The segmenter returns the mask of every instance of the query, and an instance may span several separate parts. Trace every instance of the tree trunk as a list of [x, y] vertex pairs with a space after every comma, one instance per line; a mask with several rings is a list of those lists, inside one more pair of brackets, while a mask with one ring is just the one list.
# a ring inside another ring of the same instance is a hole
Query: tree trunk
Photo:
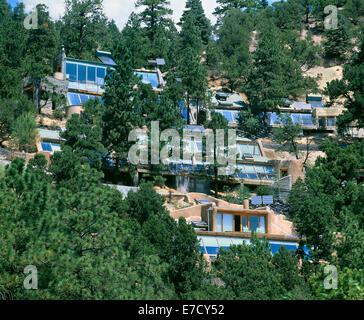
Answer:
[[35, 78], [34, 80], [33, 78], [33, 101], [37, 109], [39, 114], [41, 113], [40, 102], [40, 82], [41, 82], [39, 78]]
[[187, 124], [190, 125], [190, 101], [189, 94], [187, 94]]

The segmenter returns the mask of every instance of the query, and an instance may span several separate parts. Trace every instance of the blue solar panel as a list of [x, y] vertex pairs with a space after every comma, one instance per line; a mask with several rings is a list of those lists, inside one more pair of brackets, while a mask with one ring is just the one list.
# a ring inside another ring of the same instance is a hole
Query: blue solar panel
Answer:
[[312, 106], [312, 108], [323, 108], [324, 106], [322, 102], [323, 101], [309, 101], [309, 102]]
[[72, 106], [77, 105], [81, 105], [81, 101], [79, 95], [74, 93], [68, 93], [69, 104]]
[[218, 254], [219, 252], [219, 247], [214, 247], [206, 246], [207, 255], [208, 254]]
[[51, 143], [47, 143], [43, 142], [41, 144], [43, 152], [44, 151], [52, 152], [52, 148]]
[[187, 116], [188, 112], [187, 113], [187, 108], [183, 108], [182, 111], [182, 115], [185, 120], [187, 120]]
[[253, 196], [251, 199], [251, 203], [254, 205], [258, 205], [262, 204], [262, 197], [260, 196]]
[[96, 56], [100, 59], [102, 63], [109, 65], [116, 66], [116, 64], [113, 60], [111, 56], [111, 53], [101, 52], [96, 52]]
[[82, 103], [83, 103], [87, 102], [90, 98], [90, 96], [88, 95], [80, 94], [80, 99]]
[[137, 72], [137, 76], [142, 78], [142, 82], [147, 84], [151, 84], [153, 86], [151, 87], [157, 88], [159, 85], [158, 75], [155, 73]]
[[263, 204], [273, 204], [273, 196], [263, 196]]
[[305, 126], [310, 126], [314, 125], [313, 121], [312, 116], [311, 114], [305, 114], [303, 115], [302, 116], [302, 125]]

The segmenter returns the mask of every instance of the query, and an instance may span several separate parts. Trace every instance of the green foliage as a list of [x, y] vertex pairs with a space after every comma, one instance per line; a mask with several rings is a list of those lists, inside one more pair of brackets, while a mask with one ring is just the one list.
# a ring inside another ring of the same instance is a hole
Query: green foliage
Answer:
[[360, 0], [347, 0], [344, 6], [343, 11], [344, 16], [350, 19], [351, 22], [356, 25], [360, 24], [360, 18], [364, 16], [364, 3]]
[[98, 126], [92, 126], [84, 121], [86, 120], [81, 116], [74, 114], [67, 122], [66, 130], [60, 134], [65, 141], [62, 146], [67, 146], [71, 148], [74, 153], [81, 158], [90, 161], [93, 167], [100, 169], [102, 165], [101, 160], [102, 155], [105, 153], [105, 149], [102, 143], [102, 129]]
[[205, 46], [208, 44], [210, 39], [212, 30], [211, 23], [206, 17], [203, 9], [201, 0], [186, 0], [186, 9], [182, 15], [180, 24], [182, 25], [188, 20], [191, 15], [195, 18], [192, 21], [194, 20], [199, 31], [199, 36]]
[[147, 34], [152, 44], [156, 39], [159, 29], [165, 22], [165, 17], [173, 13], [173, 11], [169, 8], [170, 2], [167, 0], [137, 0], [135, 4], [136, 8], [142, 7], [144, 9], [140, 15], [141, 20], [146, 24], [146, 28]]
[[220, 50], [222, 55], [222, 66], [223, 76], [228, 82], [228, 86], [231, 91], [233, 91], [240, 87], [242, 83], [242, 78], [246, 75], [250, 60], [249, 49], [249, 44], [250, 44], [253, 26], [251, 16], [237, 9], [233, 9], [224, 17], [222, 26], [219, 29], [217, 33], [219, 37], [217, 44], [218, 50]]
[[323, 45], [325, 54], [327, 58], [332, 59], [336, 59], [340, 61], [345, 61], [349, 50], [351, 47], [350, 38], [348, 29], [347, 24], [343, 16], [339, 14], [338, 24], [338, 28], [334, 29], [327, 30], [325, 31], [327, 39]]
[[343, 75], [343, 79], [331, 81], [327, 86], [326, 92], [330, 97], [331, 103], [337, 102], [340, 98], [344, 100], [343, 104], [347, 110], [339, 117], [337, 122], [340, 132], [345, 133], [346, 128], [352, 124], [352, 122], [356, 122], [356, 126], [360, 128], [364, 127], [364, 110], [362, 106], [364, 105], [364, 93], [363, 89], [364, 77], [364, 36], [362, 36], [362, 41], [359, 54], [358, 52], [351, 62], [345, 65]]
[[[337, 249], [339, 259], [344, 266], [352, 267], [350, 261], [354, 262], [362, 259], [362, 252], [354, 248], [363, 235], [353, 230], [358, 231], [358, 223], [361, 229], [363, 221], [361, 217], [362, 210], [357, 207], [358, 199], [362, 198], [362, 187], [357, 181], [358, 170], [363, 166], [363, 145], [354, 145], [343, 148], [335, 142], [327, 141], [322, 145], [322, 149], [326, 154], [326, 158], [318, 158], [314, 167], [308, 169], [306, 175], [304, 184], [300, 178], [293, 187], [288, 201], [290, 208], [289, 214], [299, 235], [307, 239], [305, 243], [311, 248], [310, 254], [315, 262], [321, 259], [332, 261], [332, 252]], [[341, 236], [337, 235], [342, 232]]]
[[283, 105], [283, 99], [289, 97], [297, 97], [302, 94], [307, 92], [307, 89], [314, 88], [315, 84], [313, 79], [309, 77], [303, 77], [302, 70], [298, 61], [292, 59], [292, 53], [284, 44], [281, 33], [278, 28], [268, 22], [259, 38], [257, 50], [253, 54], [253, 63], [247, 76], [246, 82], [243, 86], [242, 89], [247, 95], [253, 113], [267, 112], [269, 110], [274, 110]]
[[273, 128], [272, 133], [272, 140], [281, 145], [277, 150], [286, 151], [295, 155], [297, 160], [299, 157], [299, 145], [297, 141], [302, 131], [302, 127], [298, 124], [293, 123], [292, 119], [290, 114], [286, 114], [284, 115], [280, 115], [282, 126], [283, 127]]
[[187, 123], [190, 124], [190, 98], [196, 98], [203, 101], [206, 97], [207, 85], [207, 71], [205, 67], [200, 62], [201, 58], [199, 54], [191, 47], [185, 47], [180, 53], [179, 65], [178, 65], [176, 73], [177, 73], [178, 77], [182, 79], [182, 87], [185, 93], [186, 91], [185, 100], [185, 105], [187, 105], [187, 109], [188, 115]]
[[271, 187], [265, 186], [258, 186], [255, 191], [255, 192], [258, 196], [273, 195], [274, 195], [274, 191]]
[[12, 134], [12, 143], [21, 151], [31, 152], [36, 149], [36, 146], [37, 128], [34, 115], [30, 113], [26, 113], [21, 115], [15, 122], [14, 128]]
[[102, 127], [103, 133], [102, 140], [104, 145], [110, 152], [114, 150], [115, 165], [119, 166], [119, 160], [127, 158], [132, 143], [128, 142], [129, 133], [136, 127], [141, 127], [144, 123], [144, 118], [140, 111], [141, 100], [140, 93], [136, 90], [135, 86], [140, 83], [139, 79], [134, 75], [133, 64], [133, 60], [129, 50], [124, 44], [120, 42], [115, 49], [114, 59], [117, 65], [109, 78], [106, 79], [106, 88], [103, 97], [105, 111], [102, 115]]
[[329, 275], [324, 273], [324, 266], [322, 266], [319, 273], [311, 277], [310, 282], [311, 289], [313, 293], [315, 298], [319, 300], [362, 300], [364, 297], [364, 278], [362, 269], [350, 269], [348, 268], [338, 269], [338, 276], [337, 289], [328, 289], [328, 290], [324, 288], [324, 280]]
[[231, 246], [229, 250], [221, 249], [220, 253], [216, 259], [212, 264], [213, 268], [224, 285], [232, 291], [235, 299], [240, 300], [265, 300], [278, 299], [285, 292], [284, 287], [280, 282], [281, 277], [277, 269], [271, 261], [270, 247], [267, 241], [261, 242], [253, 236], [251, 240], [252, 244], [250, 245], [245, 244], [236, 246]]
[[157, 186], [163, 188], [165, 185], [166, 179], [159, 175], [160, 176], [156, 176], [154, 179], [154, 183], [156, 187]]
[[94, 51], [99, 47], [99, 39], [103, 38], [104, 27], [107, 20], [103, 11], [103, 0], [65, 0], [66, 10], [62, 19], [61, 32], [61, 38], [66, 50], [67, 55], [73, 58], [80, 59], [90, 60], [94, 59]]
[[266, 134], [265, 125], [264, 121], [256, 115], [253, 114], [249, 109], [244, 111], [244, 109], [239, 112], [238, 117], [238, 129], [243, 132], [242, 133], [245, 138], [252, 139], [254, 140], [261, 137], [261, 136]]
[[237, 189], [233, 190], [234, 189], [225, 188], [224, 193], [226, 194], [222, 199], [230, 203], [232, 203], [242, 205], [244, 204], [244, 200], [249, 199], [251, 195], [249, 187], [244, 185], [240, 185]]

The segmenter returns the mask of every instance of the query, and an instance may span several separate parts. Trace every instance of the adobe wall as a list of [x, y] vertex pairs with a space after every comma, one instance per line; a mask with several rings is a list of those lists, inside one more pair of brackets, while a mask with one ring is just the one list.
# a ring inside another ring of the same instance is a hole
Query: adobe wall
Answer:
[[68, 108], [67, 116], [67, 120], [69, 120], [72, 116], [74, 114], [79, 114], [79, 115], [84, 111], [83, 107], [79, 106], [72, 106]]
[[202, 222], [202, 213], [204, 209], [206, 210], [211, 207], [211, 204], [200, 204], [194, 206], [177, 210], [170, 212], [170, 216], [175, 219], [177, 219], [181, 217], [184, 217], [187, 221], [196, 220], [201, 220]]

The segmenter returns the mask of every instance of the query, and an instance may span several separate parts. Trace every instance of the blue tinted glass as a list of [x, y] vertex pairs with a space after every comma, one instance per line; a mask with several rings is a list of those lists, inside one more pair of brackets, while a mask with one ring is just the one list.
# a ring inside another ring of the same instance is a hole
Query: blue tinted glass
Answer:
[[69, 80], [75, 82], [73, 81], [77, 81], [77, 64], [70, 63], [66, 63], [66, 77], [69, 77]]
[[327, 126], [335, 126], [335, 119], [333, 118], [327, 118]]
[[301, 124], [301, 115], [299, 114], [292, 114], [291, 117], [292, 117], [292, 121], [297, 124]]
[[94, 67], [88, 66], [87, 69], [87, 80], [91, 82], [95, 82], [96, 80], [96, 67]]
[[313, 125], [312, 116], [313, 115], [302, 115], [302, 124], [305, 125], [309, 125], [307, 126]]
[[233, 215], [231, 214], [224, 214], [223, 217], [223, 232], [232, 232], [233, 230]]
[[293, 245], [284, 244], [284, 246], [287, 251], [292, 251], [290, 250], [296, 251], [297, 250], [297, 246]]
[[78, 65], [78, 81], [81, 82], [86, 82], [86, 66], [82, 65]]
[[231, 111], [232, 116], [234, 124], [235, 123], [239, 122], [238, 121], [239, 114], [238, 111]]
[[81, 105], [81, 103], [79, 95], [74, 93], [68, 93], [68, 97], [69, 103], [71, 106], [77, 105]]
[[97, 68], [97, 84], [102, 85], [104, 84], [104, 80], [106, 75], [106, 69], [104, 68]]
[[219, 252], [219, 247], [210, 247], [206, 246], [206, 250], [208, 254], [218, 254]]
[[260, 227], [263, 231], [265, 234], [265, 217], [261, 216], [260, 219]]
[[52, 147], [50, 143], [48, 143], [42, 142], [41, 144], [43, 152], [44, 151], [52, 152]]
[[222, 232], [222, 214], [217, 214], [217, 232]]
[[270, 244], [271, 248], [272, 254], [274, 254], [278, 252], [279, 247], [281, 247], [281, 244]]
[[80, 98], [82, 103], [84, 103], [88, 101], [89, 100], [89, 96], [88, 95], [80, 94]]
[[254, 231], [258, 228], [259, 228], [259, 216], [250, 216], [249, 219], [249, 227], [250, 231], [251, 231], [255, 230]]
[[151, 84], [154, 88], [158, 87], [159, 83], [157, 74], [155, 73], [144, 73], [140, 72], [135, 74], [142, 79], [141, 81], [146, 84]]
[[246, 217], [244, 216], [241, 217], [242, 221], [242, 226], [243, 228], [246, 227]]
[[223, 111], [223, 114], [226, 119], [229, 123], [233, 122], [233, 119], [230, 111]]
[[182, 111], [182, 115], [185, 120], [187, 120], [187, 108], [183, 108]]

